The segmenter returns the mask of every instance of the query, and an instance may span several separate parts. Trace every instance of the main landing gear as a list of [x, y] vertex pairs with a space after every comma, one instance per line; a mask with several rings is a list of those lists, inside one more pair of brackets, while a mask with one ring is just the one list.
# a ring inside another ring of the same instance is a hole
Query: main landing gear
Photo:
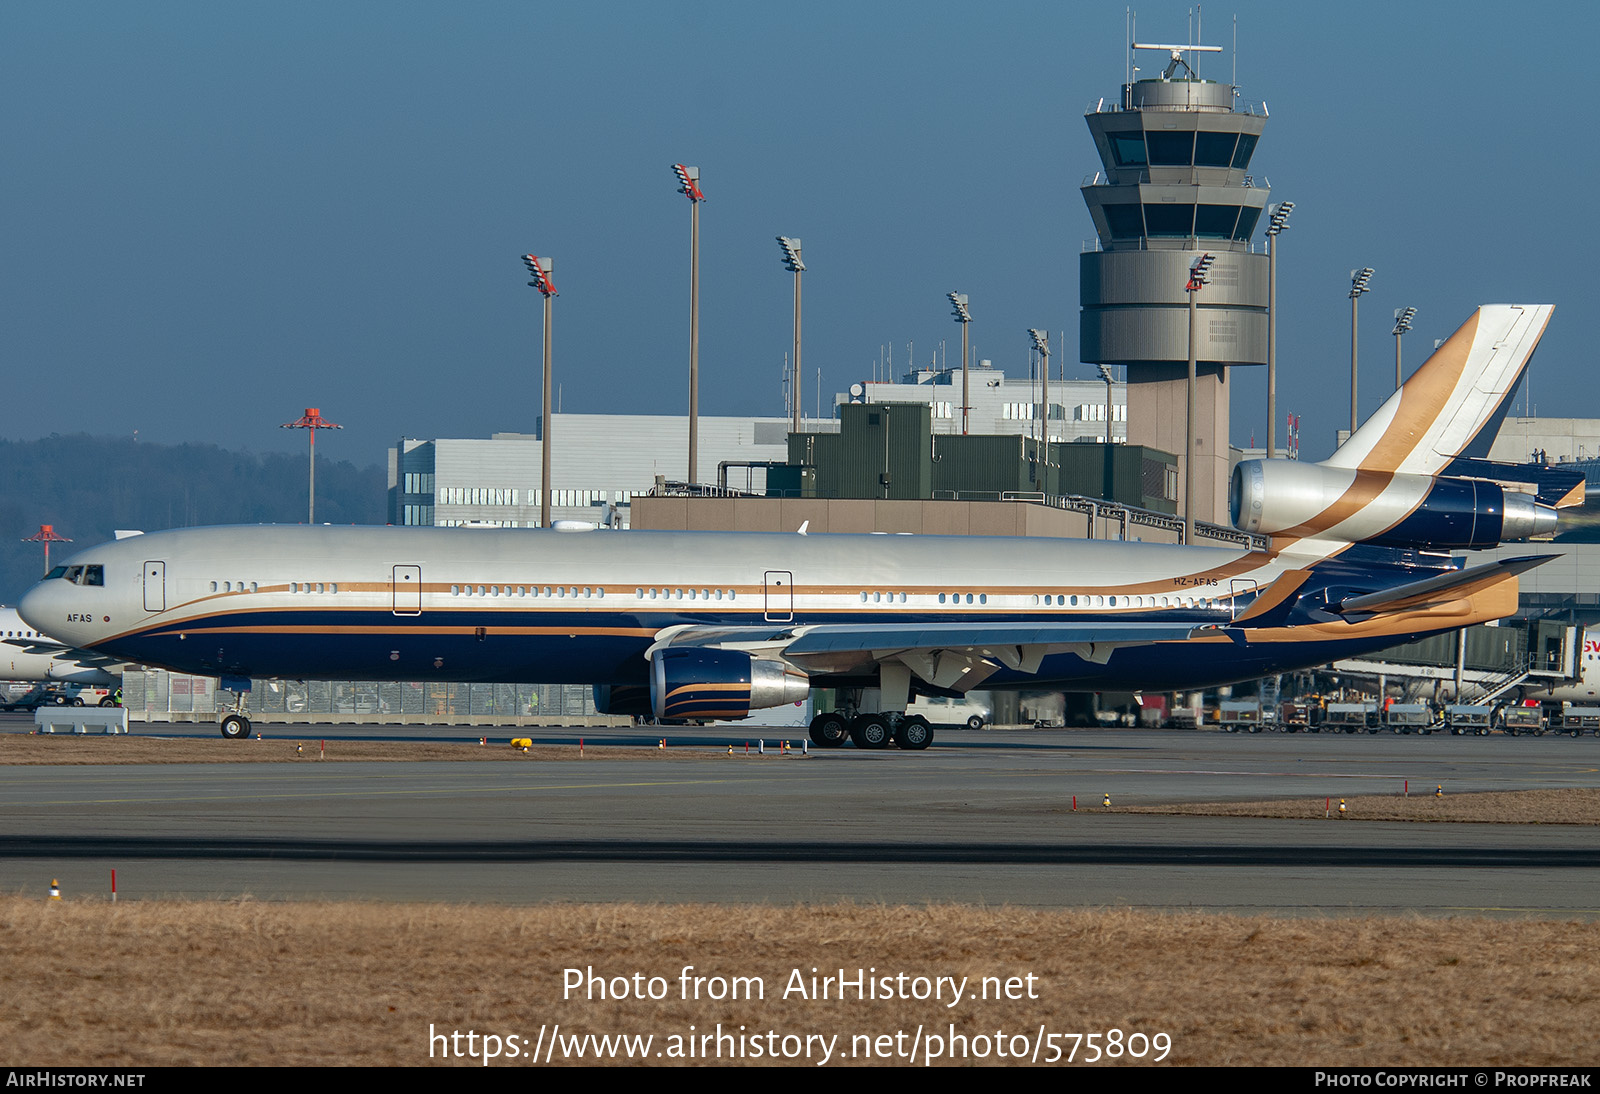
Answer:
[[244, 739], [250, 736], [251, 727], [246, 708], [249, 691], [229, 689], [224, 690], [234, 690], [235, 700], [232, 711], [225, 714], [220, 721], [220, 732], [223, 737], [229, 739]]
[[810, 724], [810, 739], [821, 748], [841, 747], [847, 737], [860, 749], [886, 749], [892, 743], [904, 750], [923, 750], [930, 746], [934, 737], [933, 728], [924, 716], [899, 713], [858, 714], [850, 718], [839, 712], [829, 712], [815, 717]]

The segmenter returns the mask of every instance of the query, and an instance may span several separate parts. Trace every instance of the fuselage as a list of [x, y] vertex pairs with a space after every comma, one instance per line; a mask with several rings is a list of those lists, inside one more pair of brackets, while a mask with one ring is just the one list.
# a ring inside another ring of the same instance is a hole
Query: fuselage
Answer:
[[[1149, 622], [1224, 625], [1244, 613], [1280, 575], [1308, 562], [1240, 549], [1040, 538], [746, 533], [244, 526], [180, 530], [133, 537], [81, 550], [25, 596], [20, 609], [30, 623], [73, 645], [182, 672], [220, 676], [637, 684], [647, 679], [646, 653], [662, 632], [677, 626], [802, 628], [811, 624], [941, 623], [1016, 621]], [[1246, 645], [1221, 634], [1119, 649], [1108, 661], [1055, 653], [1033, 673], [1000, 670], [985, 685], [1166, 690], [1208, 685], [1307, 666], [1463, 625], [1460, 614], [1350, 623], [1310, 608], [1318, 589], [1377, 589], [1416, 577], [1410, 570], [1368, 577], [1335, 568], [1296, 582], [1295, 596], [1309, 605], [1289, 626], [1260, 629]], [[1484, 619], [1506, 611], [1485, 606]]]

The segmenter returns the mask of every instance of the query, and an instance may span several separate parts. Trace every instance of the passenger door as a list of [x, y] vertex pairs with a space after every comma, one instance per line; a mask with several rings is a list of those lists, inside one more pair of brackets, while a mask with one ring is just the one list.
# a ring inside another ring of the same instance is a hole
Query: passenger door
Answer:
[[421, 578], [420, 565], [394, 565], [392, 569], [392, 612], [398, 616], [415, 616], [421, 614]]
[[767, 571], [764, 576], [765, 610], [764, 620], [771, 622], [793, 622], [793, 580], [792, 573], [787, 571]]
[[147, 561], [143, 564], [143, 593], [144, 607], [146, 611], [156, 612], [165, 611], [165, 564], [163, 560]]

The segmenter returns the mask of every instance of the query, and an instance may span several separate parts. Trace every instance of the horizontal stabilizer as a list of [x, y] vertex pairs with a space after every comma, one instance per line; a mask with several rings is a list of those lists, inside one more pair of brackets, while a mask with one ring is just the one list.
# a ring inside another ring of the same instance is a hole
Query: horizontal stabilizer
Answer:
[[1559, 509], [1582, 505], [1586, 494], [1586, 477], [1583, 472], [1539, 463], [1517, 464], [1464, 457], [1458, 457], [1445, 468], [1444, 474], [1450, 476], [1485, 479], [1503, 483], [1512, 483], [1532, 486], [1538, 502]]
[[1347, 619], [1363, 619], [1388, 612], [1420, 609], [1466, 596], [1477, 589], [1534, 568], [1558, 556], [1544, 555], [1520, 557], [1447, 573], [1378, 591], [1344, 599], [1334, 610]]

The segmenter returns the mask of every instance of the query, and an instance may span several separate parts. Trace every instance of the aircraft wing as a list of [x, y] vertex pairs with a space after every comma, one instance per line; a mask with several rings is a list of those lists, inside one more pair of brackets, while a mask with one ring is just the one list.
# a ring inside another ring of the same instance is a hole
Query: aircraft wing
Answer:
[[49, 657], [78, 664], [86, 668], [109, 670], [129, 663], [124, 659], [105, 655], [88, 650], [76, 648], [52, 641], [28, 640], [14, 640], [10, 643], [28, 654]]
[[782, 660], [811, 675], [864, 673], [886, 664], [900, 664], [927, 683], [942, 689], [965, 692], [1002, 668], [1033, 673], [1048, 654], [1071, 653], [1103, 665], [1118, 647], [1189, 639], [1198, 628], [1192, 624], [1121, 622], [1016, 623], [826, 624], [793, 626], [721, 628], [688, 626], [664, 630], [649, 653], [670, 646], [696, 646], [735, 649]]

